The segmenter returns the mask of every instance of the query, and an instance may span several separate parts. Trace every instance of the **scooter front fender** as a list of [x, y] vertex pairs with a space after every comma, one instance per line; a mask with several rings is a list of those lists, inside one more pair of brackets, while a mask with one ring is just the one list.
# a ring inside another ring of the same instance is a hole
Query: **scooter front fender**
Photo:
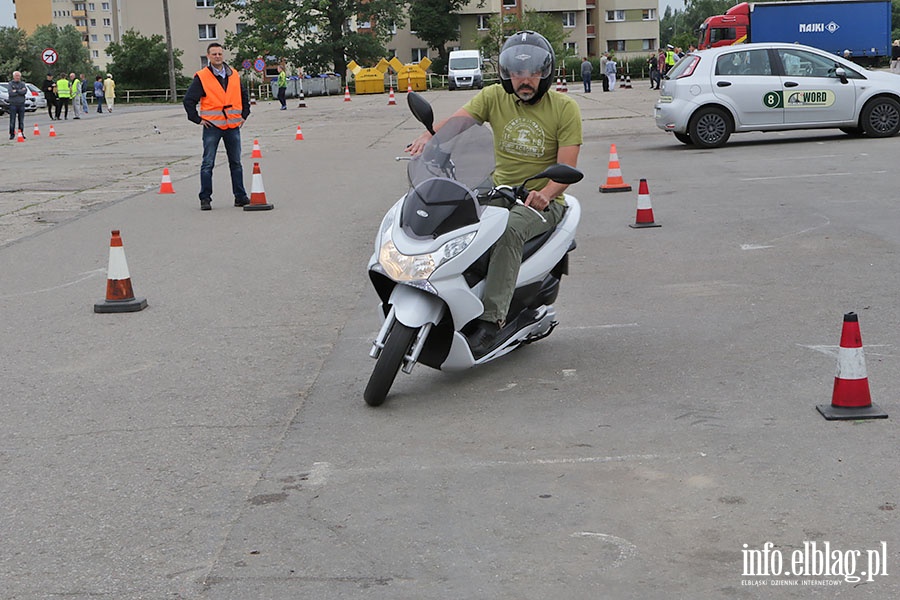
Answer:
[[394, 318], [401, 323], [409, 327], [419, 328], [428, 323], [438, 324], [446, 307], [441, 299], [429, 293], [408, 285], [398, 284], [393, 288], [389, 301], [394, 310]]

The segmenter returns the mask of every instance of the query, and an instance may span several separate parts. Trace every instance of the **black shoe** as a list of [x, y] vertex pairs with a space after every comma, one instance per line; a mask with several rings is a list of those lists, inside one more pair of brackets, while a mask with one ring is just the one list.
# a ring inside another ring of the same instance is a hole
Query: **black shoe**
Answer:
[[234, 200], [234, 206], [237, 207], [242, 207], [247, 205], [250, 203], [250, 199], [248, 197], [238, 198], [236, 197]]
[[200, 209], [204, 211], [211, 210], [211, 199], [207, 198], [208, 199], [201, 199], [200, 202]]
[[476, 327], [472, 333], [467, 336], [468, 342], [473, 354], [476, 359], [483, 357], [491, 350], [498, 340], [498, 335], [500, 332], [500, 326], [496, 323], [480, 320], [478, 320]]
[[15, 139], [15, 135], [14, 134], [10, 134], [9, 139], [11, 140]]

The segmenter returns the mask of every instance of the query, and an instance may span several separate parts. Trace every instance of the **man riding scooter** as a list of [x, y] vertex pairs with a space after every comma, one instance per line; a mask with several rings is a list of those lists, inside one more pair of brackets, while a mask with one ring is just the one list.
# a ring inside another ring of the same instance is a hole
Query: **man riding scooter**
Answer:
[[[512, 35], [503, 46], [499, 59], [501, 84], [486, 87], [450, 117], [469, 116], [480, 123], [489, 122], [493, 131], [496, 166], [493, 176], [493, 185], [515, 185], [557, 163], [576, 166], [582, 140], [581, 111], [574, 99], [549, 89], [555, 65], [555, 56], [549, 41], [534, 31], [521, 31]], [[505, 232], [492, 249], [486, 277], [483, 300], [484, 310], [468, 339], [473, 355], [477, 358], [487, 354], [504, 340], [506, 320], [522, 259], [523, 247], [526, 241], [556, 227], [566, 212], [566, 204], [563, 195], [568, 185], [546, 180], [529, 183], [529, 192], [524, 204], [512, 206]], [[426, 131], [406, 149], [413, 156], [420, 154], [432, 135]], [[436, 132], [448, 120], [444, 120], [433, 128]]]

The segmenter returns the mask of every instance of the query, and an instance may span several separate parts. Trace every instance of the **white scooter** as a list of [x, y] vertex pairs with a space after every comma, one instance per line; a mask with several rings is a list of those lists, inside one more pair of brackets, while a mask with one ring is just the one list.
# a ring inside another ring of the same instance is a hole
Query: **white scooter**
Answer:
[[567, 210], [558, 227], [526, 242], [511, 307], [494, 347], [483, 356], [474, 357], [466, 337], [483, 311], [481, 298], [490, 249], [506, 229], [509, 208], [490, 206], [489, 201], [504, 197], [510, 206], [525, 201], [527, 181], [545, 178], [568, 185], [582, 180], [583, 173], [567, 165], [555, 165], [515, 187], [492, 187], [490, 176], [494, 168], [494, 149], [491, 131], [470, 118], [452, 118], [434, 133], [432, 107], [422, 96], [412, 91], [407, 97], [412, 113], [433, 135], [421, 154], [410, 160], [408, 167], [410, 190], [384, 216], [368, 266], [369, 276], [381, 301], [378, 315], [384, 320], [369, 355], [378, 360], [363, 395], [368, 406], [382, 405], [400, 368], [409, 374], [418, 361], [442, 371], [464, 370], [493, 360], [523, 345], [548, 336], [557, 324], [553, 303], [557, 297], [561, 276], [568, 273], [568, 253], [575, 248], [575, 234], [581, 210], [577, 199], [566, 194]]

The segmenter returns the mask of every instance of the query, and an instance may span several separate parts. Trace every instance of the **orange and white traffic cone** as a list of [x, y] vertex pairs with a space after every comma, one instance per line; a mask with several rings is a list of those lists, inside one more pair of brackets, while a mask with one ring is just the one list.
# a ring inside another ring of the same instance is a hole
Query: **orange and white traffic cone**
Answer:
[[48, 137], [57, 137], [57, 135], [54, 129], [54, 127], [52, 123], [49, 127], [49, 132]]
[[106, 298], [94, 304], [94, 313], [114, 313], [139, 311], [148, 306], [146, 298], [135, 298], [133, 290], [123, 245], [119, 230], [113, 230], [110, 243]]
[[259, 164], [255, 162], [253, 166], [253, 171], [250, 200], [250, 203], [242, 207], [246, 211], [255, 211], [270, 210], [274, 208], [274, 204], [268, 204], [267, 201], [260, 169]]
[[302, 86], [299, 92], [299, 101], [298, 108], [303, 108], [307, 107], [305, 100], [304, 91], [303, 93]]
[[556, 82], [556, 86], [555, 91], [560, 93], [562, 92], [562, 88], [561, 79], [559, 78], [557, 78]]
[[351, 98], [349, 90], [349, 86], [345, 86], [344, 102], [350, 102]]
[[850, 420], [888, 418], [887, 414], [871, 402], [863, 348], [857, 314], [852, 312], [844, 314], [843, 326], [838, 356], [837, 370], [834, 381], [833, 394], [831, 405], [817, 405], [817, 410], [828, 420]]
[[608, 175], [606, 183], [600, 186], [599, 191], [603, 193], [612, 192], [624, 192], [631, 191], [632, 187], [624, 182], [621, 172], [616, 146], [615, 144], [611, 144], [608, 171]]
[[411, 79], [408, 78], [408, 82], [407, 93], [411, 93], [413, 90], [411, 83]]
[[389, 98], [388, 105], [396, 105], [394, 90], [393, 86], [390, 86], [389, 94]]
[[251, 93], [250, 103], [251, 105], [252, 106], [257, 104], [256, 97], [255, 93]]
[[295, 140], [302, 140], [304, 139], [303, 134], [301, 128], [302, 127], [298, 124], [295, 137]]
[[259, 144], [258, 139], [254, 139], [252, 152], [251, 157], [252, 158], [262, 158], [261, 150]]
[[17, 131], [17, 137], [16, 141], [19, 143], [25, 142], [25, 139], [23, 133], [21, 129], [20, 129], [18, 130]]
[[562, 93], [568, 93], [567, 77], [564, 77], [562, 81]]
[[628, 226], [635, 228], [661, 227], [661, 225], [654, 222], [654, 218], [651, 203], [650, 195], [646, 179], [640, 179], [635, 223]]
[[160, 187], [158, 193], [161, 194], [173, 194], [175, 193], [172, 182], [170, 176], [168, 168], [164, 168], [161, 181]]
[[35, 123], [33, 132], [33, 136], [36, 136], [34, 137], [40, 136], [40, 131], [39, 127], [37, 123]]

